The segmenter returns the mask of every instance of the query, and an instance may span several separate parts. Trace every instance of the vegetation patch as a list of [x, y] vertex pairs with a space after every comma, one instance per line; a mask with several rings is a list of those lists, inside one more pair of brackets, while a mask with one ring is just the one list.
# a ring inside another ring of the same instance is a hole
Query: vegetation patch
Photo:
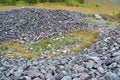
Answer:
[[119, 13], [117, 13], [112, 15], [104, 14], [100, 14], [101, 18], [102, 16], [103, 21], [101, 21], [97, 19], [92, 15], [94, 14], [88, 14], [88, 19], [90, 23], [99, 24], [106, 26], [115, 26], [115, 27], [120, 25], [120, 21], [119, 16], [118, 18]]
[[38, 58], [37, 54], [38, 55], [39, 54], [50, 53], [45, 57], [48, 59], [56, 56], [62, 53], [64, 53], [68, 52], [68, 51], [60, 50], [61, 48], [68, 47], [69, 49], [69, 54], [70, 53], [77, 53], [81, 51], [82, 49], [90, 47], [92, 43], [96, 42], [96, 40], [98, 36], [99, 33], [95, 31], [83, 30], [74, 30], [72, 31], [71, 31], [67, 34], [65, 36], [61, 36], [49, 38], [44, 39], [33, 44], [22, 44], [18, 42], [14, 41], [10, 41], [2, 44], [0, 46], [0, 52], [4, 52], [6, 56], [11, 57], [22, 56], [22, 57], [31, 59], [32, 58]]

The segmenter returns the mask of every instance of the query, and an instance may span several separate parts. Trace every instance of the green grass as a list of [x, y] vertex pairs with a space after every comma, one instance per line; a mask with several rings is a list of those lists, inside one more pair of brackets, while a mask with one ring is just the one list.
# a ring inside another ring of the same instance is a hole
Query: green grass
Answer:
[[[0, 46], [0, 52], [2, 52], [6, 53], [7, 58], [8, 57], [12, 57], [21, 56], [25, 58], [31, 59], [32, 58], [38, 58], [37, 54], [43, 54], [47, 52], [50, 54], [45, 57], [47, 58], [51, 58], [56, 56], [62, 53], [65, 53], [66, 55], [66, 52], [71, 53], [77, 53], [81, 51], [81, 50], [85, 48], [89, 48], [92, 44], [92, 43], [96, 42], [96, 39], [98, 35], [98, 32], [94, 31], [93, 32], [88, 30], [74, 30], [72, 31], [71, 31], [67, 34], [64, 36], [60, 36], [49, 38], [44, 39], [33, 44], [22, 44], [18, 42], [14, 41], [10, 41], [2, 44]], [[70, 49], [70, 51], [65, 51], [67, 52], [61, 51], [57, 51], [61, 48], [64, 47], [68, 47], [71, 46]], [[77, 43], [77, 46], [74, 45]]]

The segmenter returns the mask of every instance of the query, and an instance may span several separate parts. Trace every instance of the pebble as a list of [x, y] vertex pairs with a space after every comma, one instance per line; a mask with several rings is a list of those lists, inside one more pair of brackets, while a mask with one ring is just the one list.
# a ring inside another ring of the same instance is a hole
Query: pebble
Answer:
[[65, 76], [60, 80], [72, 80], [72, 77], [70, 76]]
[[103, 74], [104, 73], [104, 69], [101, 67], [99, 67], [97, 68], [100, 73]]
[[95, 63], [93, 61], [89, 61], [88, 63], [87, 61], [86, 68], [90, 68], [89, 69], [93, 68], [93, 67]]
[[81, 73], [80, 79], [83, 80], [85, 80], [89, 78], [90, 76], [86, 73]]
[[116, 68], [117, 67], [117, 63], [115, 62], [111, 64], [110, 63], [109, 68]]
[[105, 75], [105, 79], [108, 80], [116, 80], [117, 79], [117, 75], [116, 74], [111, 72], [107, 72]]
[[75, 78], [72, 80], [82, 80], [79, 78]]

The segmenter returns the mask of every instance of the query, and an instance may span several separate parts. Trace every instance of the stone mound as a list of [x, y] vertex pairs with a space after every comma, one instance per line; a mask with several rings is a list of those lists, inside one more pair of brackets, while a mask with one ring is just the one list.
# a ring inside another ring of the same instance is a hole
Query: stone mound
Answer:
[[68, 30], [69, 29], [75, 29], [82, 28], [87, 26], [87, 22], [85, 18], [85, 14], [78, 12], [69, 11], [61, 10], [51, 10], [45, 9], [27, 8], [22, 8], [18, 9], [12, 10], [0, 12], [0, 43], [8, 41], [12, 39], [16, 39], [24, 36], [24, 38], [22, 38], [22, 41], [32, 42], [36, 41], [45, 37], [47, 37], [58, 34], [59, 32], [63, 32], [62, 33]]

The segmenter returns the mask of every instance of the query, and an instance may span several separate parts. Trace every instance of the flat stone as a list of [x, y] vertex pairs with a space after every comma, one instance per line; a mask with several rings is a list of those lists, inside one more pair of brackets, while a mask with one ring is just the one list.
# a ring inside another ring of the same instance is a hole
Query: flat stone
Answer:
[[20, 79], [25, 80], [32, 80], [31, 77], [27, 76], [22, 76], [22, 78]]
[[99, 80], [96, 78], [91, 78], [93, 79], [89, 79], [92, 80]]
[[70, 76], [65, 76], [60, 80], [72, 80], [72, 77]]
[[116, 80], [117, 79], [117, 75], [116, 74], [111, 72], [107, 72], [105, 75], [105, 79], [108, 80]]
[[97, 68], [99, 72], [103, 74], [105, 72], [103, 68], [101, 67], [99, 67]]
[[112, 53], [112, 56], [116, 56], [120, 55], [120, 51]]
[[95, 56], [90, 56], [89, 59], [94, 60], [92, 61], [99, 62], [100, 60], [100, 58]]
[[93, 61], [89, 61], [88, 63], [87, 61], [86, 68], [90, 68], [89, 69], [93, 68], [93, 67], [95, 63]]
[[72, 80], [82, 80], [79, 78], [75, 78]]
[[77, 73], [84, 72], [85, 70], [86, 69], [82, 66], [79, 66], [77, 65], [73, 67], [73, 68], [76, 74]]
[[109, 68], [116, 68], [117, 67], [117, 63], [115, 62], [111, 64], [110, 63]]
[[37, 77], [32, 80], [43, 80], [38, 77]]
[[86, 73], [81, 73], [80, 78], [81, 80], [85, 80], [89, 78], [90, 76]]

